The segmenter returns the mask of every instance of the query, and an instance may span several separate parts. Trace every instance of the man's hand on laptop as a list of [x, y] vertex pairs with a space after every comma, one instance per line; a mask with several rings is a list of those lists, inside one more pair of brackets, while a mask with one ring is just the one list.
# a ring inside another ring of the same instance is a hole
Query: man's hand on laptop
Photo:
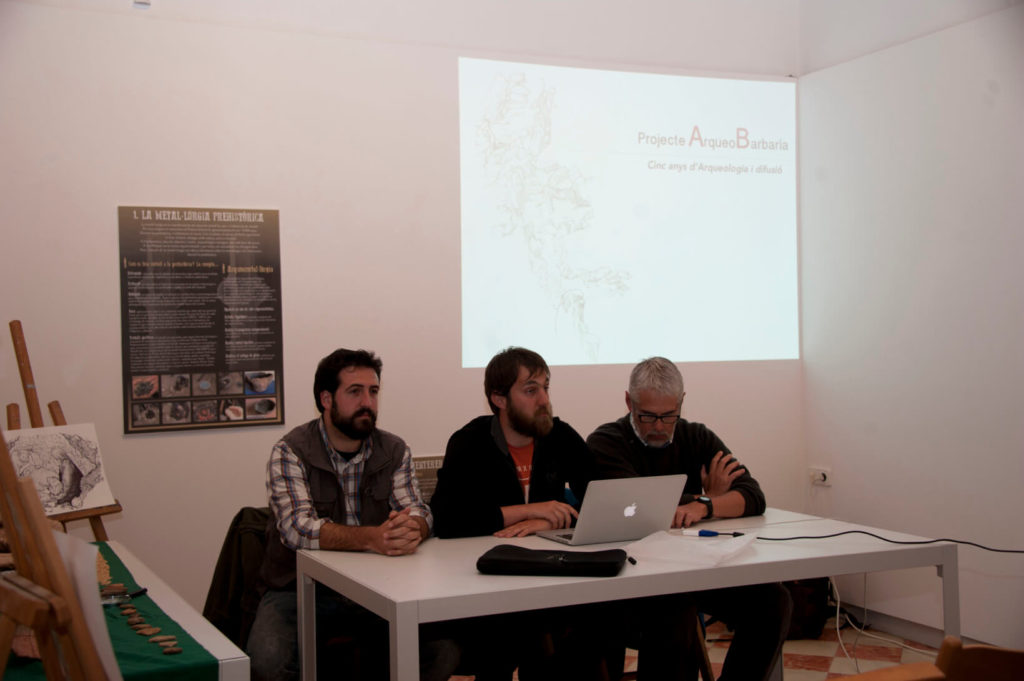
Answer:
[[732, 482], [745, 472], [745, 468], [732, 455], [719, 451], [713, 458], [709, 466], [702, 467], [701, 478], [704, 494], [712, 498], [723, 495], [731, 489]]
[[681, 528], [690, 527], [691, 525], [704, 519], [708, 508], [703, 504], [699, 502], [692, 502], [688, 504], [678, 506], [673, 519], [672, 528]]
[[529, 503], [525, 505], [527, 519], [542, 519], [548, 521], [551, 525], [551, 529], [562, 529], [570, 526], [573, 519], [578, 516], [578, 512], [570, 505], [560, 501], [553, 501]]
[[573, 518], [578, 515], [577, 510], [567, 503], [552, 501], [506, 506], [502, 507], [505, 528], [510, 527], [524, 520], [538, 519], [544, 520], [550, 523], [551, 529], [562, 529], [570, 526]]
[[494, 533], [494, 536], [503, 538], [516, 537], [522, 537], [534, 534], [541, 531], [553, 529], [551, 523], [545, 519], [537, 518], [531, 518], [513, 524]]

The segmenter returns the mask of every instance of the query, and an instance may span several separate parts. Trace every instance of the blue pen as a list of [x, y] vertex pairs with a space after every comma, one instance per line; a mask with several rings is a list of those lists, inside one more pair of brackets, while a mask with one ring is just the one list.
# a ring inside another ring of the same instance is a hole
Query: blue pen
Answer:
[[713, 537], [718, 536], [735, 536], [733, 537], [743, 536], [743, 533], [739, 532], [722, 532], [711, 530], [703, 529], [701, 530], [682, 530], [681, 534], [685, 536]]

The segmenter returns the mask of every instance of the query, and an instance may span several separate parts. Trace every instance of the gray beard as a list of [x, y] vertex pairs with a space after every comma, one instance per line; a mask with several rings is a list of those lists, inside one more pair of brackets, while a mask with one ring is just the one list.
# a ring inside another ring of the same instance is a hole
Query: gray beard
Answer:
[[646, 446], [658, 449], [667, 447], [672, 443], [674, 436], [674, 427], [669, 433], [666, 441], [662, 444], [654, 445], [649, 443], [640, 433], [632, 412], [629, 415], [630, 424], [637, 438]]

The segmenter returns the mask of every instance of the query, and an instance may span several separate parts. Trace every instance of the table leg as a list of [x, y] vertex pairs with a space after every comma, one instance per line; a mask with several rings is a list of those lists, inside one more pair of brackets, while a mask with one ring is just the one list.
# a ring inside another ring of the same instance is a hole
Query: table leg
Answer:
[[303, 681], [316, 681], [316, 607], [315, 582], [310, 576], [300, 575], [298, 582], [298, 622], [300, 650], [300, 668]]
[[391, 681], [402, 681], [419, 678], [419, 630], [417, 605], [413, 603], [401, 603], [396, 605], [389, 623], [390, 629], [390, 675]]
[[951, 545], [945, 561], [937, 566], [938, 575], [942, 580], [943, 602], [944, 632], [946, 636], [960, 636], [960, 618], [958, 568], [957, 546]]

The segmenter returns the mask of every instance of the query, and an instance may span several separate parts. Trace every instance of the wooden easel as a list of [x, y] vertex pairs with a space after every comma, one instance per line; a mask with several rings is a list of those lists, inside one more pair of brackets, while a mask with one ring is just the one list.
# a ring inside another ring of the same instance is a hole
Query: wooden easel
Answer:
[[[43, 415], [41, 411], [22, 326], [20, 320], [14, 320], [9, 323], [15, 353], [25, 396], [26, 407], [29, 414], [30, 428], [44, 427]], [[81, 519], [88, 519], [94, 536], [97, 541], [107, 541], [108, 537], [101, 516], [123, 511], [119, 502], [115, 500], [115, 504], [99, 507], [56, 514], [48, 517], [59, 522], [66, 527], [68, 522]], [[18, 430], [21, 426], [20, 412], [17, 403], [10, 403], [6, 405], [7, 430]], [[47, 404], [54, 426], [68, 425], [59, 402], [55, 400]]]
[[20, 624], [31, 629], [38, 645], [47, 679], [79, 681], [105, 681], [106, 677], [73, 585], [66, 569], [33, 482], [29, 479], [18, 479], [5, 442], [0, 437], [0, 511], [14, 559], [15, 572], [0, 573], [0, 678], [5, 671], [16, 627]]

